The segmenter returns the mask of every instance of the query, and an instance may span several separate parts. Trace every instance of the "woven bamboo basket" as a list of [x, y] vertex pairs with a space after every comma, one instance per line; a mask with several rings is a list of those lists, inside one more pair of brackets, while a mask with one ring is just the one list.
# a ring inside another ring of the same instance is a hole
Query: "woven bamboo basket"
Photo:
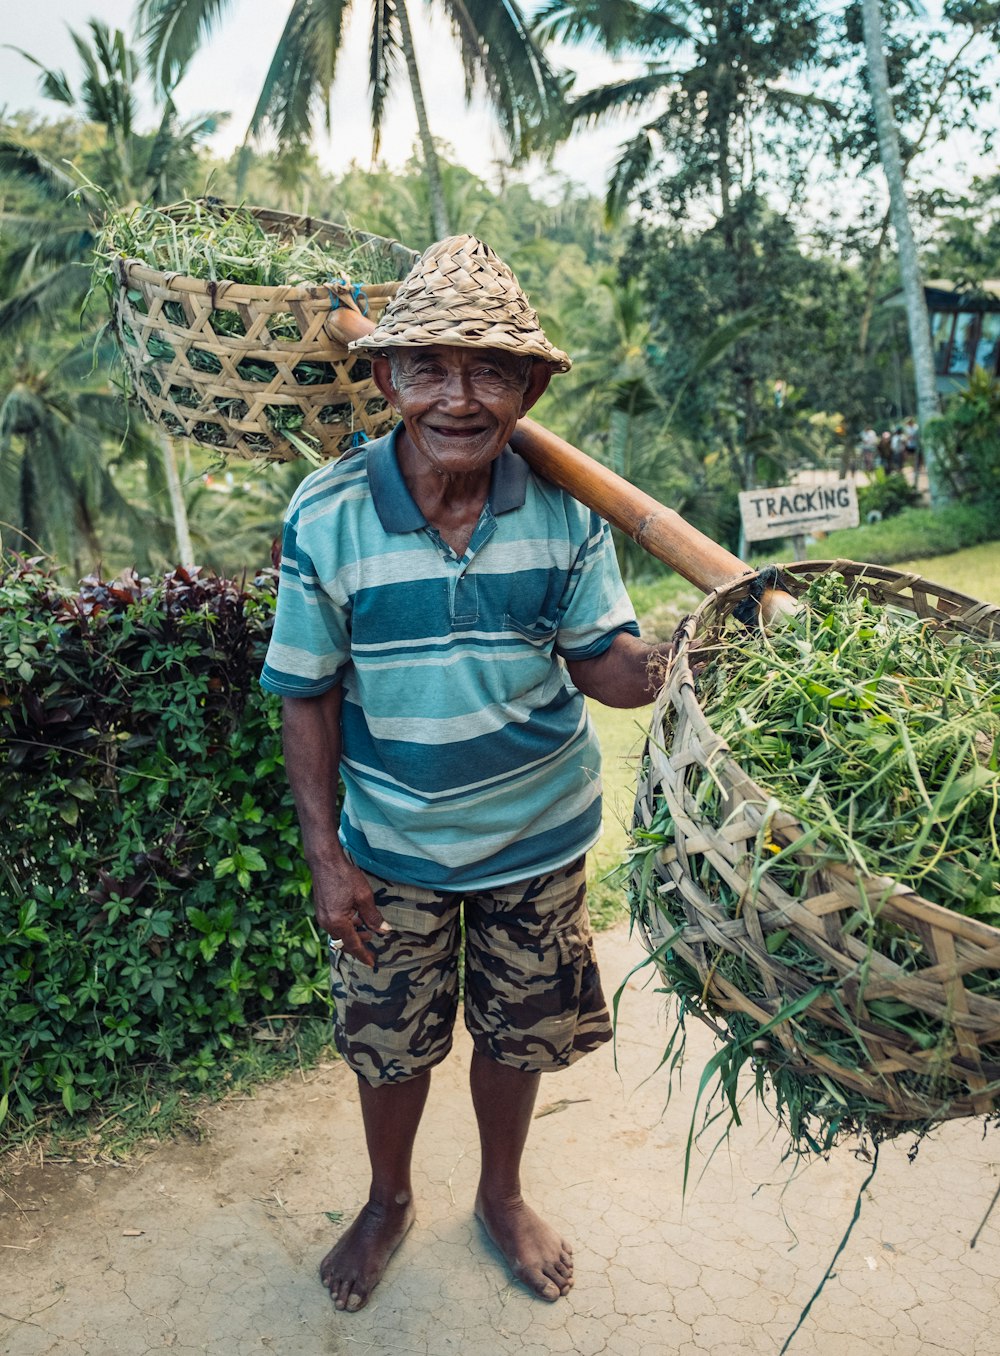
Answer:
[[[361, 435], [372, 438], [386, 431], [395, 418], [371, 378], [369, 359], [352, 353], [325, 328], [333, 310], [341, 304], [356, 305], [375, 321], [396, 292], [397, 282], [356, 287], [344, 282], [267, 287], [208, 280], [158, 271], [135, 259], [121, 260], [114, 302], [114, 326], [132, 389], [149, 419], [176, 437], [185, 437], [241, 458], [283, 461], [298, 457], [302, 450], [275, 424], [292, 420], [299, 440], [322, 457], [336, 457]], [[258, 208], [249, 208], [265, 230], [290, 237], [312, 237], [333, 249], [364, 246], [391, 264], [402, 279], [419, 255], [394, 241], [315, 219]], [[217, 333], [212, 323], [219, 311], [238, 315], [243, 334]], [[299, 339], [274, 337], [271, 327], [287, 329], [293, 321]]]
[[[823, 976], [823, 992], [792, 1021], [782, 1021], [753, 1046], [758, 1067], [817, 1077], [880, 1108], [877, 1119], [901, 1128], [996, 1111], [1000, 1093], [1000, 1001], [977, 991], [983, 979], [1000, 973], [1000, 929], [948, 911], [891, 880], [864, 875], [846, 861], [801, 874], [809, 882], [804, 897], [791, 897], [765, 871], [752, 880], [753, 848], [762, 830], [769, 797], [737, 764], [699, 706], [697, 679], [701, 657], [735, 607], [751, 593], [751, 574], [713, 592], [678, 629], [669, 670], [655, 706], [637, 791], [634, 829], [648, 831], [665, 806], [673, 826], [672, 838], [654, 853], [655, 889], [640, 892], [640, 898], [663, 900], [663, 907], [643, 907], [638, 922], [650, 953], [669, 951], [697, 973], [703, 1001], [690, 1008], [727, 1041], [734, 1015], [762, 1027], [783, 1008], [817, 988], [817, 972]], [[1000, 610], [913, 575], [840, 560], [787, 566], [783, 583], [796, 596], [812, 578], [831, 569], [874, 600], [927, 620], [945, 636], [960, 634], [1000, 640]], [[923, 1048], [895, 1027], [875, 1018], [866, 1005], [876, 999], [900, 999], [940, 1033], [933, 1049]], [[870, 910], [903, 941], [906, 967], [872, 949], [851, 923]], [[768, 939], [778, 930], [790, 932], [815, 960], [808, 975], [791, 968], [768, 950]], [[845, 1036], [852, 1058], [842, 1063], [809, 1042], [814, 1022]], [[790, 814], [778, 812], [765, 827], [779, 849], [795, 844], [805, 830]], [[702, 812], [694, 792], [707, 773], [723, 790], [716, 819]], [[740, 958], [740, 986], [719, 974], [719, 960], [727, 951]], [[726, 907], [712, 895], [736, 897], [739, 905]]]

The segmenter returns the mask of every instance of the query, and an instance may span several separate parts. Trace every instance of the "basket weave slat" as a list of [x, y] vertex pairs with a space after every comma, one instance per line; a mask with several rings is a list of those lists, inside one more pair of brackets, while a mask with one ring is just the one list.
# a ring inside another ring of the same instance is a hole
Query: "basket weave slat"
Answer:
[[[1000, 1095], [1000, 999], [977, 991], [971, 980], [1000, 977], [1000, 928], [944, 909], [895, 881], [863, 874], [850, 862], [828, 862], [808, 875], [807, 896], [789, 896], [770, 872], [750, 877], [758, 835], [793, 853], [806, 831], [791, 814], [776, 808], [766, 792], [737, 764], [699, 706], [696, 677], [736, 604], [750, 595], [752, 575], [716, 591], [678, 629], [668, 676], [655, 705], [636, 797], [635, 828], [650, 831], [665, 808], [672, 826], [670, 839], [654, 855], [654, 887], [638, 914], [648, 950], [667, 947], [699, 977], [704, 1005], [691, 1008], [727, 1040], [726, 1015], [739, 1014], [761, 1026], [823, 979], [824, 991], [795, 1023], [781, 1021], [767, 1037], [761, 1062], [828, 1080], [871, 1101], [886, 1124], [914, 1125], [995, 1112]], [[920, 618], [940, 632], [1000, 640], [1000, 610], [909, 573], [841, 560], [787, 566], [788, 589], [801, 594], [812, 578], [827, 571], [841, 573], [851, 587]], [[875, 949], [851, 921], [872, 911], [896, 927], [917, 959], [907, 968]], [[940, 1033], [934, 1048], [926, 1049], [870, 1011], [870, 1002], [898, 999]], [[779, 930], [788, 932], [815, 960], [806, 974], [767, 951], [767, 939]], [[810, 1041], [802, 1026], [806, 1020], [851, 1038], [853, 1059], [842, 1062]], [[693, 792], [708, 774], [724, 792], [722, 809], [708, 817]], [[737, 956], [752, 979], [743, 989], [718, 971], [724, 953]], [[738, 902], [729, 906], [712, 893], [712, 882], [725, 882]], [[671, 903], [660, 910], [647, 902], [657, 896]], [[809, 843], [799, 847], [802, 861], [809, 861]]]
[[[148, 418], [175, 437], [186, 437], [240, 458], [285, 461], [301, 456], [300, 449], [271, 421], [270, 410], [290, 411], [300, 422], [294, 433], [322, 457], [336, 457], [360, 434], [370, 439], [386, 431], [396, 419], [370, 376], [370, 359], [351, 352], [329, 332], [327, 323], [338, 304], [354, 305], [352, 289], [341, 282], [264, 287], [201, 279], [152, 269], [139, 260], [122, 260], [114, 300], [114, 324], [131, 385]], [[402, 277], [418, 256], [400, 244], [328, 223], [256, 208], [251, 210], [264, 228], [288, 236], [309, 235], [335, 246], [364, 241], [390, 259]], [[398, 282], [365, 285], [361, 303], [375, 321], [395, 294]], [[244, 334], [216, 333], [212, 321], [217, 310], [238, 315]], [[300, 363], [326, 364], [329, 380], [303, 383], [295, 375]], [[291, 315], [301, 337], [296, 340], [273, 335], [272, 328]], [[273, 371], [260, 381], [248, 375], [246, 364], [268, 364]]]

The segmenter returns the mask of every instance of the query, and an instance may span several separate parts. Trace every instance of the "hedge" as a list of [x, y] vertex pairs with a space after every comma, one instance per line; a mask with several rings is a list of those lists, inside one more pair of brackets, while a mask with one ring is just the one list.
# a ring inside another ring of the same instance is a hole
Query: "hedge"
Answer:
[[275, 582], [270, 572], [247, 584], [180, 569], [153, 583], [129, 573], [112, 582], [92, 575], [73, 591], [61, 589], [39, 561], [7, 559], [0, 570], [0, 1008], [0, 1118], [22, 1128], [53, 1104], [81, 1114], [143, 1067], [164, 1063], [180, 1081], [203, 1082], [220, 1057], [256, 1025], [328, 1010], [324, 952], [307, 904], [310, 885], [280, 751], [280, 704], [255, 681], [273, 617]]

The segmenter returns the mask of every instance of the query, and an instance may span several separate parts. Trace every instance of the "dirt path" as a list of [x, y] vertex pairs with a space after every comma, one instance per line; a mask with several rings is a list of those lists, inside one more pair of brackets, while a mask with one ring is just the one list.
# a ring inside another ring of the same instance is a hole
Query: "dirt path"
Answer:
[[[465, 1036], [438, 1074], [418, 1146], [418, 1221], [368, 1309], [356, 1315], [335, 1313], [316, 1277], [318, 1258], [361, 1202], [367, 1185], [353, 1080], [339, 1064], [211, 1112], [206, 1143], [165, 1145], [132, 1169], [56, 1166], [27, 1170], [6, 1183], [0, 1199], [0, 1352], [3, 1356], [234, 1355], [280, 1351], [286, 1356], [549, 1356], [549, 1352], [593, 1356], [776, 1356], [841, 1239], [868, 1167], [844, 1150], [792, 1180], [770, 1121], [748, 1106], [747, 1122], [709, 1163], [699, 1154], [684, 1206], [679, 1190], [691, 1100], [711, 1042], [707, 1032], [691, 1029], [685, 1085], [665, 1109], [666, 1081], [655, 1071], [663, 1043], [662, 998], [635, 978], [622, 1000], [617, 1074], [611, 1048], [544, 1082], [527, 1171], [531, 1198], [576, 1241], [577, 1285], [567, 1300], [548, 1306], [512, 1284], [470, 1215], [478, 1152], [466, 1089], [469, 1049]], [[1000, 1210], [969, 1247], [997, 1185], [998, 1131], [963, 1122], [947, 1127], [909, 1164], [904, 1145], [887, 1147], [853, 1235], [831, 1280], [788, 1350], [794, 1356], [1000, 1356]], [[622, 927], [598, 939], [609, 992], [643, 955]]]

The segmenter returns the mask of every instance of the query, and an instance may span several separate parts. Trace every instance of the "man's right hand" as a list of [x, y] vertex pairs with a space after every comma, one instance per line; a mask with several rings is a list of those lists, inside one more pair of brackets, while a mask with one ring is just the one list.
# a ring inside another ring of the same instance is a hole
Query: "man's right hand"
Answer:
[[374, 965], [374, 955], [366, 943], [373, 933], [387, 933], [391, 930], [376, 906], [372, 892], [364, 873], [346, 858], [341, 861], [313, 868], [313, 892], [316, 922], [319, 928], [327, 932], [334, 941], [342, 943], [342, 950], [369, 967]]

